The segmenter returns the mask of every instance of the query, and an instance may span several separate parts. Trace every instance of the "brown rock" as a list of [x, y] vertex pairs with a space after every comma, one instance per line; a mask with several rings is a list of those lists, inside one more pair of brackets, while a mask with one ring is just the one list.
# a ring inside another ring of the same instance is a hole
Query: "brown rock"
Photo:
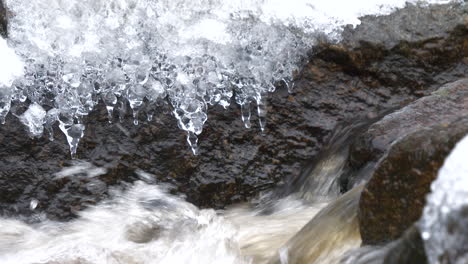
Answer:
[[427, 128], [421, 128], [405, 136], [393, 144], [390, 149], [378, 163], [376, 169], [361, 196], [359, 208], [359, 222], [362, 239], [364, 244], [378, 244], [396, 239], [420, 217], [425, 203], [425, 196], [430, 190], [430, 184], [435, 178], [446, 157], [458, 141], [468, 133], [468, 114], [450, 122], [442, 122]]

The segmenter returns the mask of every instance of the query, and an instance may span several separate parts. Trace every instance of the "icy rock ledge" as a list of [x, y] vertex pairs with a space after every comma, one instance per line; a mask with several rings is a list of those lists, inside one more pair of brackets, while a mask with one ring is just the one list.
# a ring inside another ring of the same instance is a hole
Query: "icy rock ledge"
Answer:
[[[47, 111], [44, 124], [47, 131], [56, 121], [69, 140], [72, 157], [84, 129], [82, 118], [87, 116], [101, 99], [106, 105], [110, 121], [117, 109], [121, 118], [125, 113], [125, 104], [129, 103], [136, 125], [140, 113], [145, 112], [150, 121], [158, 103], [166, 102], [171, 105], [179, 127], [187, 132], [187, 141], [197, 154], [197, 140], [207, 119], [207, 110], [210, 105], [220, 105], [226, 108], [233, 101], [240, 105], [245, 126], [250, 127], [251, 108], [256, 107], [261, 129], [265, 128], [266, 116], [265, 94], [275, 90], [275, 85], [282, 81], [291, 89], [293, 76], [307, 60], [308, 52], [314, 44], [318, 32], [337, 40], [344, 24], [359, 24], [358, 17], [364, 14], [389, 13], [396, 7], [404, 6], [405, 0], [362, 2], [339, 1], [330, 3], [316, 0], [296, 0], [286, 4], [276, 0], [263, 1], [257, 0], [228, 1], [224, 0], [201, 0], [196, 2], [184, 0], [139, 1], [77, 0], [5, 0], [6, 5], [11, 13], [8, 31], [9, 43], [15, 52], [8, 48], [2, 49], [7, 43], [2, 39], [0, 49], [11, 55], [15, 53], [24, 61], [24, 72], [14, 71], [15, 75], [7, 75], [0, 85], [0, 122], [8, 114], [12, 102], [28, 102], [39, 105]], [[10, 66], [2, 61], [0, 67]], [[344, 7], [337, 10], [336, 5]]]

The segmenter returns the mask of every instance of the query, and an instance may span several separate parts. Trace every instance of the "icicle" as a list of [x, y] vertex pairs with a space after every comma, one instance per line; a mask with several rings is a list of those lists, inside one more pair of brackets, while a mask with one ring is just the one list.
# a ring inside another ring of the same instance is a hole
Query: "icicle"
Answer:
[[76, 155], [77, 148], [80, 140], [83, 137], [84, 133], [85, 126], [82, 124], [74, 124], [70, 126], [67, 126], [64, 122], [60, 121], [59, 127], [65, 135], [67, 139], [67, 141], [70, 147], [70, 151], [72, 159], [74, 159]]
[[241, 115], [243, 123], [246, 128], [251, 128], [250, 117], [251, 119], [250, 102], [245, 102], [245, 103], [240, 105], [241, 107]]
[[259, 121], [260, 128], [263, 133], [266, 125], [267, 104], [265, 96], [259, 96], [261, 97], [257, 99], [257, 110]]
[[283, 78], [282, 80], [286, 86], [288, 90], [288, 93], [292, 93], [293, 91], [294, 86], [294, 82], [292, 81], [288, 78]]
[[59, 110], [55, 108], [51, 108], [47, 113], [45, 120], [45, 127], [46, 129], [49, 133], [49, 139], [50, 141], [54, 141], [54, 135], [53, 126], [58, 119], [59, 114]]
[[107, 94], [103, 96], [103, 100], [106, 106], [106, 108], [108, 115], [108, 119], [109, 123], [112, 123], [113, 121], [113, 113], [115, 106], [117, 102], [117, 98], [114, 94], [113, 92], [108, 92]]
[[111, 124], [113, 121], [113, 113], [114, 107], [112, 106], [106, 106], [106, 108], [108, 115], [108, 122]]
[[134, 119], [133, 121], [134, 125], [138, 125], [139, 123], [138, 117], [139, 111], [134, 109], [133, 112], [133, 119]]
[[196, 134], [192, 132], [188, 132], [187, 139], [187, 141], [191, 148], [194, 155], [198, 155], [199, 151], [197, 143], [198, 143], [198, 138]]

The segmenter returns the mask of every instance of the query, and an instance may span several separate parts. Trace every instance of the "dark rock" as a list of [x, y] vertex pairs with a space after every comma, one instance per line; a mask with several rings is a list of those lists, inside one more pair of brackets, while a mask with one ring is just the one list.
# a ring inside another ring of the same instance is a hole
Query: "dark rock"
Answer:
[[[442, 120], [437, 124], [430, 127], [421, 127], [400, 139], [392, 145], [390, 149], [379, 162], [370, 180], [367, 184], [361, 196], [359, 208], [359, 222], [362, 239], [364, 244], [378, 244], [396, 239], [402, 235], [404, 231], [420, 218], [425, 202], [425, 196], [430, 190], [430, 184], [435, 178], [446, 157], [458, 141], [468, 133], [468, 110], [465, 96], [463, 100], [464, 115], [454, 120]], [[449, 96], [448, 94], [442, 95], [440, 93], [448, 92], [448, 89], [440, 89], [437, 96]], [[435, 105], [425, 105], [426, 109], [432, 106], [434, 110], [439, 110]], [[465, 95], [468, 89], [464, 86]], [[426, 118], [431, 117], [426, 114]], [[438, 113], [434, 112], [432, 116]]]
[[[77, 158], [107, 169], [106, 173], [92, 178], [82, 175], [56, 179], [53, 174], [70, 165], [68, 146], [62, 133], [55, 127], [56, 140], [50, 143], [46, 136], [38, 139], [27, 138], [23, 127], [13, 115], [9, 114], [6, 124], [0, 127], [0, 212], [5, 215], [27, 215], [37, 212], [44, 212], [52, 219], [70, 219], [77, 211], [106, 197], [108, 187], [139, 179], [135, 171], [140, 169], [153, 175], [153, 180], [174, 183], [177, 192], [186, 194], [188, 200], [202, 207], [221, 208], [228, 204], [248, 199], [261, 191], [288, 181], [300, 174], [301, 168], [316, 155], [330, 136], [338, 123], [361, 116], [375, 116], [383, 110], [402, 106], [432, 92], [443, 84], [462, 78], [468, 74], [467, 60], [468, 52], [466, 27], [450, 23], [446, 27], [446, 35], [436, 41], [422, 37], [414, 42], [398, 41], [395, 47], [392, 41], [389, 46], [366, 43], [334, 45], [323, 43], [318, 45], [311, 56], [310, 61], [296, 77], [295, 87], [293, 93], [288, 93], [286, 88], [280, 86], [268, 99], [268, 122], [264, 134], [260, 133], [255, 113], [252, 118], [253, 128], [249, 130], [243, 127], [239, 106], [232, 104], [227, 110], [217, 107], [209, 108], [209, 118], [199, 139], [200, 156], [193, 156], [186, 143], [186, 134], [177, 127], [175, 119], [170, 114], [172, 110], [167, 104], [162, 104], [153, 121], [146, 122], [142, 111], [139, 126], [133, 126], [131, 114], [127, 113], [124, 123], [108, 124], [106, 111], [101, 103], [85, 121], [86, 127], [85, 135], [79, 144]], [[29, 206], [31, 199], [37, 199], [40, 203], [33, 213]], [[102, 188], [89, 188], [89, 185], [106, 187]], [[372, 18], [368, 18], [367, 23], [372, 23]]]
[[468, 79], [463, 79], [456, 82], [448, 84], [435, 92], [431, 95], [420, 99], [400, 110], [386, 116], [379, 121], [373, 124], [363, 133], [357, 137], [351, 145], [350, 150], [347, 167], [348, 172], [342, 175], [341, 182], [343, 189], [348, 189], [355, 185], [367, 180], [370, 174], [360, 174], [359, 171], [365, 169], [368, 164], [377, 162], [382, 156], [398, 138], [431, 125], [439, 123], [448, 123], [460, 117], [468, 115], [468, 108], [466, 104], [466, 98], [468, 98]]
[[0, 0], [0, 36], [5, 37], [7, 36], [7, 16], [6, 9], [3, 3], [3, 0]]
[[417, 227], [416, 228], [414, 225], [405, 232], [401, 238], [396, 241], [391, 243], [391, 245], [388, 250], [384, 259], [383, 264], [411, 264], [415, 263], [419, 264], [423, 264], [427, 263], [427, 259], [426, 255], [423, 241], [420, 233]]
[[389, 50], [402, 42], [424, 42], [429, 46], [435, 40], [441, 40], [450, 38], [451, 31], [456, 27], [466, 27], [468, 23], [467, 17], [468, 13], [468, 5], [463, 3], [431, 5], [422, 9], [420, 4], [415, 4], [407, 3], [406, 7], [399, 10], [388, 15], [378, 17], [370, 15], [361, 18], [361, 24], [354, 29], [348, 26], [343, 34], [344, 42], [348, 45], [355, 46], [359, 43], [366, 42], [376, 46], [382, 46]]

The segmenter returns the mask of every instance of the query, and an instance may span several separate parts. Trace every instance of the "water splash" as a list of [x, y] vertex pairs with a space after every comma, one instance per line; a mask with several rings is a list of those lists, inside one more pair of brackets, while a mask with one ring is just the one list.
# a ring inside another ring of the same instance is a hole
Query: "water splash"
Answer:
[[248, 264], [247, 260], [240, 255], [236, 237], [236, 229], [221, 217], [217, 216], [214, 210], [200, 210], [188, 203], [167, 193], [168, 189], [163, 186], [151, 186], [139, 182], [126, 192], [114, 192], [113, 199], [81, 213], [77, 220], [67, 223], [47, 221], [31, 226], [16, 220], [0, 219], [0, 262], [6, 264], [55, 263], [124, 263], [128, 264], [163, 263], [223, 263]]

